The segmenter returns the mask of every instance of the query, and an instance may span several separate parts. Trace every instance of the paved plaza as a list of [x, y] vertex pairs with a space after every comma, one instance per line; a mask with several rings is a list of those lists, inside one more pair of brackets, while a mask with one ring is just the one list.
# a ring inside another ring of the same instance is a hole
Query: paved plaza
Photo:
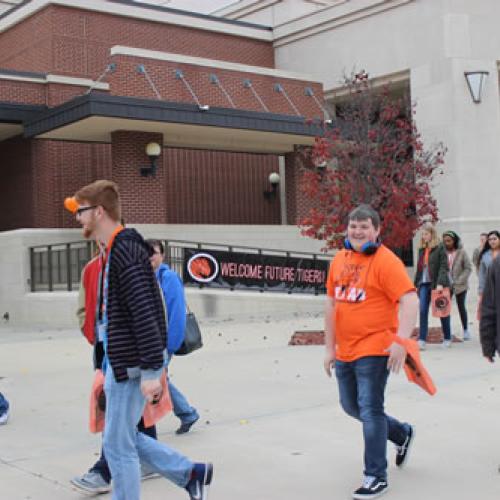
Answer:
[[[323, 320], [319, 315], [292, 317], [206, 323], [204, 329], [206, 346], [194, 355], [173, 360], [172, 378], [201, 413], [201, 419], [189, 434], [177, 437], [174, 432], [179, 422], [171, 415], [159, 424], [159, 438], [196, 460], [212, 460], [215, 466], [214, 482], [210, 492], [211, 500], [261, 500], [348, 499], [352, 490], [360, 484], [362, 469], [361, 429], [358, 424], [343, 414], [338, 405], [336, 383], [324, 375], [322, 366], [323, 348], [316, 346], [288, 347], [288, 339], [295, 330], [320, 328]], [[12, 403], [11, 421], [0, 429], [0, 500], [56, 500], [85, 498], [69, 484], [70, 477], [83, 473], [97, 459], [101, 436], [88, 433], [88, 396], [92, 377], [91, 349], [77, 331], [19, 331], [3, 326], [0, 330], [0, 388]], [[390, 379], [387, 412], [416, 424], [417, 435], [407, 469], [399, 471], [393, 465], [394, 450], [389, 447], [389, 499], [498, 500], [500, 496], [500, 435], [497, 428], [500, 415], [500, 363], [489, 365], [481, 357], [476, 328], [473, 341], [446, 349], [430, 345], [423, 357], [438, 387], [438, 394], [431, 398], [400, 375]], [[162, 478], [142, 483], [143, 500], [187, 500], [187, 494]]]

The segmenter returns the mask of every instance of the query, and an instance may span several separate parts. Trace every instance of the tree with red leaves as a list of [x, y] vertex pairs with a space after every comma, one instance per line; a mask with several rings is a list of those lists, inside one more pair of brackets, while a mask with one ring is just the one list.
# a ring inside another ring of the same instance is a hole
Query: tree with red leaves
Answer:
[[333, 126], [324, 126], [324, 136], [316, 138], [314, 147], [302, 156], [303, 173], [301, 183], [302, 192], [313, 200], [314, 206], [299, 223], [304, 235], [324, 241], [327, 249], [340, 248], [343, 242], [348, 212], [361, 203], [368, 203], [379, 213], [382, 221], [381, 236], [386, 245], [393, 248], [406, 246], [424, 222], [436, 222], [438, 218], [437, 203], [431, 192], [432, 183], [436, 175], [442, 173], [446, 149], [441, 142], [426, 150], [414, 121], [415, 105], [408, 104], [408, 99], [391, 96], [388, 88], [374, 89], [365, 72], [344, 78], [348, 95], [339, 110]]

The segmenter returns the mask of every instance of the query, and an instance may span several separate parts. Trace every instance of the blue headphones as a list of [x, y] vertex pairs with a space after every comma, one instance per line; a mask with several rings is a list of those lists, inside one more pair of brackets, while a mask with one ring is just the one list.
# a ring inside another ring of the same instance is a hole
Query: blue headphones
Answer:
[[[381, 244], [378, 240], [377, 242], [367, 242], [363, 244], [359, 252], [365, 255], [372, 255], [376, 253]], [[344, 243], [344, 248], [347, 250], [356, 251], [353, 247], [349, 239], [345, 238]]]

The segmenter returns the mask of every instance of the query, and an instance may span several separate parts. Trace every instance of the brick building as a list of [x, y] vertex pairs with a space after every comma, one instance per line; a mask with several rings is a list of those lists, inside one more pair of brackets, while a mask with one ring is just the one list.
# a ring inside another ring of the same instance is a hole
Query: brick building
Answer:
[[[85, 184], [99, 178], [109, 178], [119, 183], [124, 201], [124, 218], [131, 224], [294, 224], [305, 207], [297, 182], [296, 147], [311, 145], [319, 131], [316, 120], [323, 119], [323, 111], [311, 94], [322, 100], [323, 86], [304, 75], [275, 69], [271, 29], [267, 27], [122, 0], [26, 0], [0, 15], [0, 153], [2, 177], [0, 203], [0, 231], [22, 228], [75, 228], [73, 217], [61, 210], [63, 199]], [[141, 176], [140, 169], [150, 164], [144, 148], [153, 141], [162, 147], [156, 163], [156, 176]], [[276, 197], [263, 197], [263, 192], [270, 189], [268, 178], [271, 172], [280, 172], [280, 186]]]

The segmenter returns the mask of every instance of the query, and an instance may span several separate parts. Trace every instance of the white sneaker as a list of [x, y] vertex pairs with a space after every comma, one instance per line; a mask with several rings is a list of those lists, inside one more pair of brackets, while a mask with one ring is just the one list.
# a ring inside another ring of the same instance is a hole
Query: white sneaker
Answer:
[[9, 416], [9, 410], [7, 410], [2, 414], [0, 416], [0, 425], [4, 425], [8, 422]]
[[466, 341], [471, 340], [471, 335], [468, 329], [465, 329], [463, 333], [463, 340]]
[[451, 340], [444, 340], [442, 346], [444, 348], [450, 348], [451, 346]]
[[423, 351], [426, 349], [426, 341], [422, 340], [418, 340], [418, 345], [420, 350]]

